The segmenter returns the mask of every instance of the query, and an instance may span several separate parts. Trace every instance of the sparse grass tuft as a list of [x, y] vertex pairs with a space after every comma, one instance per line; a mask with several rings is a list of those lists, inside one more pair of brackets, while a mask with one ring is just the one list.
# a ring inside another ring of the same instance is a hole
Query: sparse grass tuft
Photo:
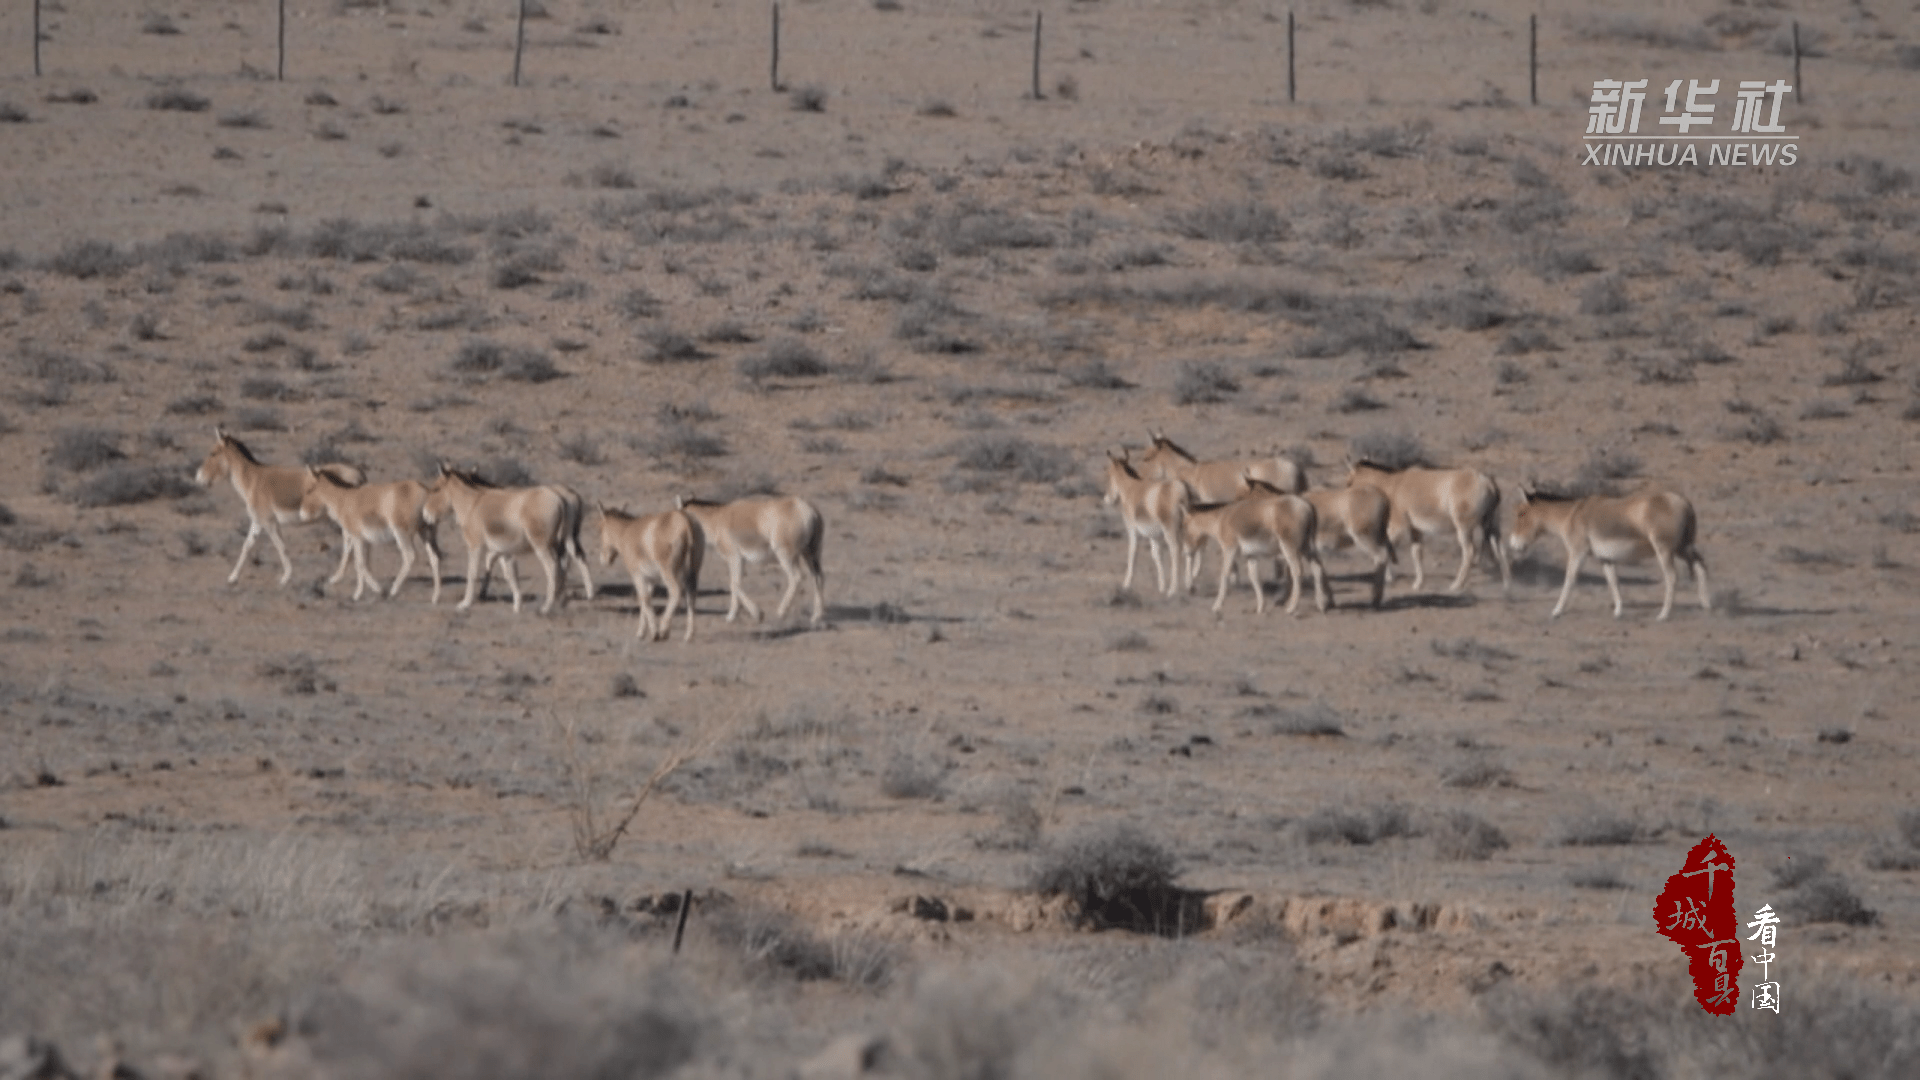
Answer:
[[1300, 835], [1308, 845], [1341, 842], [1354, 845], [1368, 845], [1394, 837], [1416, 835], [1408, 809], [1401, 804], [1391, 802], [1374, 805], [1357, 811], [1336, 807], [1323, 808], [1297, 823]]
[[1228, 373], [1221, 364], [1210, 362], [1183, 362], [1179, 367], [1172, 391], [1172, 397], [1175, 405], [1209, 404], [1223, 402], [1241, 391], [1241, 384]]
[[1492, 787], [1513, 787], [1515, 783], [1511, 770], [1487, 755], [1479, 754], [1467, 758], [1443, 769], [1441, 776], [1443, 786], [1470, 789], [1482, 789]]
[[931, 757], [902, 752], [893, 755], [881, 773], [880, 784], [882, 793], [892, 799], [935, 799], [941, 794], [948, 768], [944, 762]]
[[1023, 483], [1051, 483], [1064, 479], [1077, 471], [1077, 465], [1070, 451], [1056, 445], [1032, 442], [1018, 436], [1002, 434], [981, 434], [972, 436], [951, 448], [958, 468], [981, 473], [1007, 473]]
[[153, 110], [166, 111], [202, 112], [210, 108], [211, 103], [209, 99], [182, 87], [168, 87], [150, 93], [146, 99], [146, 107]]
[[1242, 711], [1249, 717], [1273, 717], [1268, 733], [1279, 736], [1326, 737], [1344, 737], [1343, 715], [1324, 700], [1311, 705], [1297, 708], [1276, 708], [1270, 705], [1256, 705]]
[[115, 277], [131, 267], [134, 260], [109, 241], [79, 240], [68, 244], [47, 260], [45, 266], [49, 271], [82, 280], [100, 277]]
[[1553, 833], [1553, 843], [1564, 846], [1601, 846], [1634, 844], [1640, 837], [1640, 829], [1636, 822], [1605, 812], [1596, 811], [1560, 821]]
[[455, 373], [475, 377], [499, 376], [506, 379], [539, 384], [564, 377], [544, 351], [526, 346], [504, 346], [489, 339], [474, 338], [467, 341], [460, 346], [449, 366]]
[[1623, 279], [1618, 275], [1607, 275], [1595, 280], [1584, 288], [1580, 295], [1579, 310], [1581, 314], [1601, 317], [1622, 314], [1629, 310], [1631, 305]]
[[692, 363], [712, 358], [713, 354], [701, 348], [692, 338], [665, 325], [648, 328], [641, 336], [649, 347], [643, 358], [649, 363], [658, 365]]
[[1486, 861], [1497, 851], [1508, 848], [1510, 844], [1502, 831], [1479, 816], [1463, 810], [1454, 810], [1441, 815], [1430, 830], [1436, 853], [1442, 859], [1461, 861]]
[[71, 496], [75, 504], [83, 508], [93, 508], [128, 505], [166, 498], [180, 498], [198, 490], [181, 468], [173, 466], [146, 466], [127, 464], [110, 467], [72, 491]]
[[823, 376], [830, 372], [828, 364], [816, 349], [797, 338], [782, 338], [773, 342], [761, 353], [744, 358], [738, 362], [737, 369], [742, 376], [757, 384], [769, 378], [807, 378]]
[[1613, 890], [1626, 891], [1631, 890], [1635, 887], [1623, 878], [1616, 868], [1607, 866], [1597, 866], [1577, 869], [1568, 874], [1568, 883], [1576, 888], [1596, 890]]
[[48, 459], [51, 467], [68, 472], [87, 472], [124, 459], [126, 455], [121, 448], [122, 434], [116, 431], [97, 428], [75, 428], [59, 431]]
[[1173, 853], [1130, 824], [1116, 824], [1086, 830], [1045, 850], [1030, 874], [1029, 887], [1043, 896], [1064, 896], [1072, 902], [1077, 921], [1093, 928], [1141, 925], [1163, 902], [1161, 898], [1173, 888], [1177, 863]]
[[1275, 243], [1285, 241], [1290, 235], [1290, 224], [1274, 207], [1252, 200], [1238, 201], [1216, 201], [1173, 215], [1172, 226], [1182, 235], [1192, 239], [1224, 243]]
[[789, 91], [791, 106], [795, 111], [821, 113], [825, 111], [829, 95], [825, 87], [815, 84], [795, 88]]
[[1375, 429], [1355, 437], [1349, 441], [1349, 454], [1355, 461], [1366, 460], [1390, 469], [1400, 469], [1418, 465], [1431, 465], [1427, 450], [1417, 436], [1403, 429]]

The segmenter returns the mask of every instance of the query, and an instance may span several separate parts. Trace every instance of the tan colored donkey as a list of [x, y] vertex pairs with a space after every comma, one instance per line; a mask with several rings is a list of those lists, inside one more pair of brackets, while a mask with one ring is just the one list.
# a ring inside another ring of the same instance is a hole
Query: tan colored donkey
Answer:
[[1144, 477], [1184, 481], [1192, 490], [1194, 501], [1201, 504], [1229, 502], [1249, 493], [1248, 478], [1262, 481], [1285, 493], [1296, 494], [1303, 492], [1306, 486], [1304, 475], [1297, 463], [1280, 455], [1248, 461], [1226, 460], [1202, 462], [1159, 432], [1150, 432], [1151, 446], [1139, 460], [1140, 472]]
[[[685, 640], [692, 640], [694, 625], [694, 605], [705, 546], [704, 530], [692, 516], [680, 510], [637, 516], [600, 505], [599, 510], [601, 529], [601, 551], [603, 563], [610, 566], [619, 558], [632, 577], [640, 614], [636, 636], [657, 640], [667, 638], [674, 609], [684, 601], [686, 609]], [[652, 604], [652, 585], [657, 580], [667, 588], [666, 606], [656, 619]]]
[[[357, 601], [370, 583], [378, 597], [381, 586], [367, 568], [367, 550], [371, 545], [391, 540], [399, 550], [402, 565], [386, 595], [393, 598], [413, 569], [416, 547], [424, 550], [433, 575], [432, 603], [437, 604], [442, 588], [440, 561], [433, 528], [423, 515], [428, 493], [425, 485], [412, 480], [356, 487], [344, 486], [322, 469], [310, 468], [306, 493], [299, 511], [303, 522], [326, 516], [342, 529], [342, 538], [356, 565], [356, 588], [352, 598]], [[328, 583], [336, 584], [345, 571], [345, 561]]]
[[[1107, 468], [1108, 484], [1104, 502], [1108, 506], [1118, 505], [1122, 512], [1128, 542], [1127, 565], [1121, 588], [1130, 589], [1136, 565], [1139, 539], [1146, 538], [1155, 569], [1158, 591], [1169, 597], [1176, 595], [1183, 582], [1181, 553], [1185, 515], [1190, 495], [1189, 489], [1178, 480], [1144, 479], [1132, 467], [1125, 452], [1117, 457], [1109, 450]], [[1162, 544], [1166, 553], [1166, 566], [1162, 565]]]
[[[1336, 552], [1354, 547], [1373, 562], [1371, 605], [1377, 608], [1382, 604], [1389, 565], [1397, 563], [1397, 556], [1388, 534], [1390, 505], [1385, 495], [1372, 486], [1354, 488], [1310, 490], [1300, 495], [1315, 508], [1317, 520], [1315, 546], [1318, 553]], [[1288, 494], [1260, 480], [1248, 478], [1249, 494], [1271, 496]], [[1190, 583], [1199, 573], [1204, 548], [1198, 544], [1191, 546], [1188, 571]]]
[[1475, 558], [1484, 547], [1491, 552], [1501, 572], [1503, 591], [1510, 589], [1511, 573], [1505, 550], [1498, 540], [1499, 489], [1488, 475], [1469, 469], [1434, 469], [1416, 466], [1395, 470], [1364, 460], [1350, 463], [1347, 487], [1373, 486], [1386, 495], [1391, 507], [1389, 537], [1393, 542], [1408, 541], [1415, 575], [1413, 587], [1416, 591], [1424, 585], [1423, 538], [1452, 529], [1461, 548], [1461, 565], [1448, 593], [1462, 592]]
[[1583, 561], [1590, 555], [1601, 560], [1614, 605], [1614, 618], [1621, 617], [1623, 609], [1615, 563], [1656, 559], [1664, 581], [1664, 599], [1657, 621], [1669, 619], [1676, 588], [1675, 556], [1684, 561], [1697, 583], [1702, 610], [1712, 610], [1705, 561], [1696, 547], [1696, 514], [1686, 498], [1670, 491], [1652, 491], [1624, 497], [1591, 496], [1573, 500], [1523, 492], [1507, 542], [1516, 559], [1543, 530], [1561, 539], [1567, 550], [1567, 569], [1559, 599], [1549, 618], [1558, 617], [1565, 608]]
[[1188, 507], [1182, 545], [1192, 553], [1211, 537], [1220, 551], [1222, 564], [1213, 612], [1221, 611], [1239, 557], [1246, 559], [1246, 572], [1256, 594], [1256, 614], [1265, 612], [1265, 597], [1258, 571], [1258, 561], [1267, 557], [1284, 566], [1293, 583], [1286, 609], [1290, 615], [1296, 612], [1304, 580], [1303, 569], [1312, 572], [1318, 610], [1326, 612], [1330, 600], [1314, 537], [1318, 529], [1317, 513], [1311, 503], [1298, 495], [1257, 493], [1231, 502]]
[[1354, 548], [1372, 562], [1371, 605], [1381, 607], [1391, 565], [1397, 564], [1397, 556], [1390, 534], [1391, 504], [1385, 494], [1375, 487], [1361, 486], [1352, 488], [1309, 490], [1301, 496], [1315, 507], [1318, 518], [1316, 546], [1321, 554]]
[[[284, 567], [279, 583], [284, 586], [290, 580], [293, 569], [278, 527], [302, 521], [301, 506], [309, 475], [305, 468], [262, 465], [241, 441], [216, 427], [216, 444], [195, 473], [195, 482], [206, 488], [227, 477], [247, 509], [251, 523], [239, 556], [227, 582], [235, 583], [262, 533], [269, 538]], [[364, 481], [360, 470], [344, 464], [325, 464], [318, 468], [344, 485], [355, 486]], [[335, 581], [344, 570], [351, 552], [344, 547]]]
[[756, 622], [764, 619], [761, 611], [741, 587], [743, 562], [761, 563], [772, 557], [786, 575], [786, 587], [775, 617], [784, 618], [796, 595], [803, 571], [811, 584], [813, 599], [811, 623], [818, 626], [824, 620], [823, 575], [821, 565], [824, 525], [820, 512], [804, 499], [790, 496], [745, 499], [723, 504], [680, 496], [675, 504], [699, 524], [706, 541], [727, 564], [730, 577], [730, 602], [726, 621], [734, 621], [742, 605]]
[[429, 488], [423, 516], [430, 525], [452, 512], [467, 544], [468, 560], [465, 596], [457, 608], [467, 611], [485, 586], [497, 556], [511, 591], [516, 614], [522, 607], [514, 560], [517, 555], [531, 552], [542, 565], [549, 589], [541, 613], [549, 613], [560, 596], [568, 558], [578, 559], [587, 598], [594, 595], [591, 573], [579, 541], [584, 505], [577, 493], [558, 485], [497, 489], [474, 475], [441, 464], [439, 476]]

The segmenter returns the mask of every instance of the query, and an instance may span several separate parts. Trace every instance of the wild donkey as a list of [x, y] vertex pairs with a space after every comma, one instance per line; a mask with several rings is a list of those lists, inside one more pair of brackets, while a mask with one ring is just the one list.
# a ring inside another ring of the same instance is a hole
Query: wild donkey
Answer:
[[[236, 583], [260, 535], [266, 534], [284, 566], [279, 582], [283, 587], [291, 578], [292, 566], [279, 531], [279, 525], [301, 522], [301, 506], [309, 475], [305, 468], [268, 466], [261, 464], [241, 441], [216, 427], [216, 444], [195, 473], [195, 481], [205, 488], [229, 477], [237, 494], [241, 497], [250, 517], [250, 527], [227, 583]], [[356, 486], [363, 482], [361, 471], [345, 464], [325, 464], [318, 468], [343, 485]], [[350, 552], [344, 548], [335, 581], [345, 569]]]
[[1510, 589], [1511, 574], [1506, 552], [1498, 541], [1499, 489], [1487, 475], [1468, 469], [1441, 470], [1415, 466], [1395, 470], [1364, 460], [1350, 463], [1347, 487], [1373, 486], [1386, 495], [1391, 507], [1389, 536], [1397, 544], [1403, 537], [1409, 542], [1414, 571], [1413, 589], [1418, 590], [1424, 585], [1423, 538], [1451, 528], [1461, 548], [1461, 565], [1448, 593], [1462, 592], [1475, 558], [1484, 547], [1491, 552], [1501, 572], [1503, 591]]
[[1297, 463], [1280, 455], [1248, 461], [1225, 460], [1201, 462], [1160, 432], [1150, 432], [1151, 446], [1139, 460], [1140, 472], [1146, 477], [1184, 481], [1192, 491], [1195, 503], [1221, 503], [1231, 501], [1249, 493], [1249, 480], [1262, 481], [1283, 493], [1298, 494], [1306, 489], [1305, 477]]
[[1584, 559], [1590, 555], [1600, 559], [1614, 604], [1614, 618], [1619, 618], [1624, 610], [1614, 564], [1656, 559], [1664, 581], [1664, 600], [1656, 622], [1669, 619], [1676, 587], [1675, 556], [1685, 561], [1698, 586], [1702, 610], [1712, 610], [1705, 561], [1695, 546], [1696, 520], [1692, 505], [1683, 497], [1667, 490], [1622, 497], [1592, 496], [1572, 499], [1523, 492], [1507, 543], [1517, 559], [1541, 531], [1552, 532], [1567, 549], [1567, 569], [1560, 596], [1549, 618], [1557, 618], [1564, 610]]
[[730, 603], [726, 621], [734, 621], [741, 606], [758, 622], [763, 618], [761, 610], [745, 593], [741, 584], [743, 562], [760, 563], [772, 557], [786, 575], [786, 588], [775, 617], [784, 617], [796, 595], [803, 570], [812, 587], [813, 603], [811, 623], [816, 626], [824, 620], [823, 575], [821, 564], [824, 523], [819, 511], [799, 497], [751, 498], [723, 504], [684, 497], [677, 498], [676, 505], [699, 524], [707, 542], [727, 564], [730, 577]]
[[567, 559], [578, 559], [587, 599], [594, 597], [593, 579], [579, 540], [584, 505], [578, 493], [557, 484], [523, 488], [495, 488], [471, 473], [462, 472], [442, 463], [438, 477], [430, 487], [423, 512], [428, 523], [435, 523], [451, 512], [456, 519], [467, 546], [468, 560], [465, 595], [457, 609], [468, 610], [484, 586], [497, 555], [513, 596], [514, 612], [521, 610], [521, 597], [514, 561], [516, 555], [531, 552], [544, 569], [549, 590], [541, 613], [549, 613], [560, 595]]
[[[1119, 457], [1108, 451], [1108, 484], [1104, 504], [1121, 508], [1128, 542], [1127, 565], [1121, 588], [1130, 590], [1136, 564], [1138, 542], [1143, 537], [1147, 540], [1155, 569], [1159, 591], [1171, 598], [1182, 585], [1182, 540], [1189, 489], [1178, 480], [1145, 480], [1133, 469], [1124, 450]], [[1166, 551], [1166, 567], [1162, 566], [1162, 544]]]
[[[303, 522], [327, 516], [341, 528], [343, 543], [353, 558], [357, 573], [353, 599], [358, 601], [367, 585], [372, 583], [377, 597], [382, 590], [367, 567], [367, 549], [373, 544], [391, 540], [398, 548], [402, 564], [386, 595], [390, 598], [396, 595], [413, 568], [416, 546], [424, 550], [433, 574], [432, 602], [437, 604], [442, 586], [440, 560], [433, 528], [423, 515], [428, 493], [425, 485], [412, 480], [358, 487], [343, 486], [324, 470], [310, 467], [306, 492], [299, 511]], [[328, 583], [336, 584], [346, 569], [345, 559]]]
[[[705, 546], [705, 533], [695, 518], [680, 510], [637, 516], [600, 505], [602, 561], [610, 567], [617, 559], [623, 561], [632, 578], [639, 607], [639, 624], [635, 636], [662, 641], [668, 634], [673, 611], [684, 600], [686, 611], [685, 641], [694, 635], [694, 605]], [[652, 585], [657, 580], [667, 588], [666, 606], [656, 619], [652, 604]]]
[[1273, 493], [1270, 488], [1231, 502], [1188, 507], [1182, 544], [1197, 565], [1200, 547], [1209, 536], [1220, 550], [1222, 564], [1213, 612], [1221, 609], [1239, 557], [1246, 560], [1246, 572], [1256, 596], [1256, 614], [1265, 612], [1265, 597], [1258, 570], [1258, 560], [1273, 557], [1277, 566], [1284, 565], [1293, 583], [1286, 609], [1290, 615], [1296, 612], [1307, 570], [1312, 574], [1318, 610], [1325, 613], [1330, 601], [1315, 538], [1319, 527], [1317, 511], [1307, 499], [1288, 493]]

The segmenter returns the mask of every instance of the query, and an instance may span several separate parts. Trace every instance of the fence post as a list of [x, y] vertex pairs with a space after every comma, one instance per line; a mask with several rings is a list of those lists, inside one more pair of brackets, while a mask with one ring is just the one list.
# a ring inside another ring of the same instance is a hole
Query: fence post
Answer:
[[40, 38], [41, 40], [41, 0], [34, 0], [33, 7], [33, 52], [34, 74], [36, 78], [41, 77], [42, 72]]
[[1037, 101], [1043, 98], [1041, 87], [1042, 17], [1042, 13], [1036, 12], [1035, 17], [1033, 45], [1031, 87], [1033, 99]]
[[1538, 106], [1537, 79], [1537, 15], [1529, 15], [1529, 65], [1530, 105]]
[[672, 947], [672, 952], [676, 957], [680, 951], [693, 897], [693, 889], [687, 888], [681, 898], [680, 909]]
[[512, 78], [512, 85], [518, 87], [520, 82], [526, 15], [526, 0], [519, 0], [516, 30], [516, 39]]
[[1801, 55], [1800, 34], [1797, 20], [1793, 20], [1792, 25], [1792, 47], [1795, 101], [1797, 105], [1801, 100]]
[[1289, 103], [1294, 103], [1296, 99], [1295, 54], [1295, 18], [1293, 9], [1289, 9], [1287, 19], [1287, 75], [1288, 97]]
[[277, 53], [277, 80], [284, 82], [285, 74], [286, 44], [286, 0], [279, 0], [278, 6]]
[[780, 7], [776, 1], [771, 8], [771, 44], [770, 83], [772, 91], [778, 94], [782, 89], [779, 77], [780, 31]]

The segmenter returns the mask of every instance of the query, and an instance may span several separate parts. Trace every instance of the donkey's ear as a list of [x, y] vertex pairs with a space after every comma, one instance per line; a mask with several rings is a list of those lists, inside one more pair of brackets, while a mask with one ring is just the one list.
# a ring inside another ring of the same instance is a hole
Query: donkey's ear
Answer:
[[675, 509], [684, 509], [687, 504], [687, 496], [684, 494], [676, 494], [674, 499]]
[[215, 429], [216, 441], [225, 443], [229, 437], [222, 426], [216, 425]]

